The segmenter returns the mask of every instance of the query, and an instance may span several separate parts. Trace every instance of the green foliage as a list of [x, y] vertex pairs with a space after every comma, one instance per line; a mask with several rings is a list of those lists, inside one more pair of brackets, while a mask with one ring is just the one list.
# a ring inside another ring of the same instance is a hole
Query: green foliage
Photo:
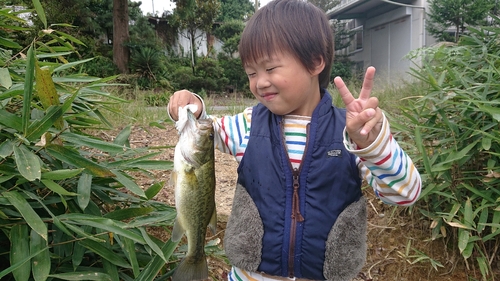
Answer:
[[253, 1], [247, 0], [221, 0], [221, 6], [220, 10], [221, 10], [220, 14], [216, 21], [221, 22], [228, 22], [233, 20], [242, 21], [247, 19], [254, 13], [255, 9], [254, 4], [253, 6]]
[[82, 66], [82, 72], [87, 74], [91, 76], [100, 77], [102, 78], [112, 76], [118, 74], [119, 72], [116, 66], [110, 58], [99, 56], [90, 61], [86, 63]]
[[214, 31], [214, 35], [224, 43], [223, 50], [230, 56], [237, 52], [241, 34], [244, 28], [244, 21], [230, 20], [232, 21], [225, 22], [219, 27]]
[[[173, 266], [169, 261], [177, 243], [160, 241], [146, 232], [146, 226], [170, 226], [175, 216], [175, 209], [162, 203], [151, 200], [161, 189], [164, 183], [156, 181], [144, 190], [133, 179], [139, 174], [151, 177], [150, 170], [172, 169], [171, 161], [151, 160], [155, 154], [143, 149], [132, 149], [129, 144], [130, 126], [126, 126], [111, 142], [84, 133], [89, 129], [108, 128], [112, 125], [102, 114], [114, 104], [125, 102], [105, 91], [113, 77], [101, 78], [74, 71], [90, 60], [69, 61], [65, 59], [75, 52], [75, 46], [81, 43], [78, 39], [55, 29], [52, 33], [42, 33], [22, 52], [23, 56], [13, 56], [5, 49], [0, 49], [0, 175], [0, 280], [42, 280], [51, 279], [76, 280], [153, 280], [160, 270], [169, 271]], [[4, 24], [4, 17], [13, 17], [6, 8], [0, 11], [0, 29], [17, 32]], [[15, 48], [13, 39], [5, 38], [0, 43], [1, 48]], [[44, 14], [38, 1], [34, 0], [40, 19]]]
[[[469, 35], [463, 35], [457, 46], [424, 49], [414, 55], [414, 58], [422, 58], [424, 66], [412, 69], [412, 74], [427, 86], [425, 96], [415, 96], [409, 106], [402, 108], [406, 123], [402, 130], [412, 132], [418, 150], [413, 158], [422, 169], [423, 189], [420, 200], [421, 212], [432, 221], [432, 238], [451, 236], [465, 261], [476, 264], [484, 278], [495, 274], [492, 270], [493, 265], [498, 263], [498, 246], [500, 242], [500, 153], [500, 132], [497, 125], [500, 120], [499, 102], [500, 98], [500, 66], [497, 61], [500, 56], [500, 27], [485, 27], [477, 28], [469, 27]], [[500, 19], [495, 17], [495, 23], [500, 23]]]
[[[497, 0], [432, 0], [429, 4], [429, 8], [427, 24], [427, 29], [429, 33], [439, 40], [457, 42], [461, 34], [464, 34], [467, 26], [474, 26], [483, 23], [486, 19], [487, 13], [495, 7]], [[450, 35], [447, 31], [451, 28], [456, 28], [455, 36]]]
[[171, 79], [173, 88], [176, 89], [188, 89], [194, 92], [199, 92], [203, 90], [213, 93], [223, 90], [228, 83], [228, 78], [224, 77], [224, 71], [220, 66], [218, 61], [210, 58], [203, 58], [197, 65], [195, 74], [193, 74], [191, 68], [186, 66], [178, 66], [170, 76], [176, 79]]
[[241, 62], [240, 58], [233, 58], [221, 53], [218, 57], [219, 64], [223, 68], [224, 72], [224, 77], [228, 78], [228, 86], [234, 91], [242, 92], [247, 94], [251, 94], [249, 91], [248, 79]]

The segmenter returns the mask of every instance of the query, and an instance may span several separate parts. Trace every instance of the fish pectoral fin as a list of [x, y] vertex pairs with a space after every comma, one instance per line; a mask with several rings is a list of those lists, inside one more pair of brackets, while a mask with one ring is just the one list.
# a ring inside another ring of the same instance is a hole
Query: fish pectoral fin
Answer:
[[174, 242], [176, 242], [180, 241], [185, 232], [185, 230], [179, 222], [177, 218], [176, 218], [172, 232], [171, 240]]
[[174, 170], [173, 172], [172, 170], [170, 178], [169, 183], [171, 186], [175, 186], [177, 179], [177, 174]]
[[209, 227], [212, 234], [212, 235], [216, 235], [217, 225], [217, 216], [216, 209], [215, 206], [212, 214], [211, 219], [209, 223]]

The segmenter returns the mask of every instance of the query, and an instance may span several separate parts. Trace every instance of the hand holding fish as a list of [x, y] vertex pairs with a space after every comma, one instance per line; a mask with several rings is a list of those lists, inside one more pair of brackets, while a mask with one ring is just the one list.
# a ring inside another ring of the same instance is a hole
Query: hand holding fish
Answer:
[[381, 110], [378, 106], [379, 100], [375, 97], [370, 97], [373, 85], [375, 73], [375, 67], [369, 67], [366, 72], [361, 91], [358, 98], [355, 99], [341, 78], [337, 77], [333, 80], [338, 89], [347, 111], [346, 116], [346, 130], [350, 138], [361, 148], [365, 148], [372, 144], [378, 136], [382, 126], [383, 115]]
[[196, 104], [198, 109], [194, 114], [198, 119], [203, 109], [202, 101], [194, 95], [194, 94], [187, 90], [181, 90], [175, 92], [171, 97], [168, 105], [168, 109], [169, 113], [173, 120], [178, 120], [179, 118], [178, 111], [179, 107], [183, 107], [189, 104]]

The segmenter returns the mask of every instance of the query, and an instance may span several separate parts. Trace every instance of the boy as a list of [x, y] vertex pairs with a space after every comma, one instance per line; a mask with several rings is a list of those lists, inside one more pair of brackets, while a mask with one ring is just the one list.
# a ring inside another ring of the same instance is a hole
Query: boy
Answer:
[[[239, 52], [252, 92], [260, 104], [237, 115], [213, 118], [216, 135], [216, 147], [220, 150], [234, 155], [239, 162], [237, 183], [232, 210], [227, 226], [224, 243], [226, 254], [233, 267], [228, 280], [349, 280], [357, 275], [364, 264], [366, 253], [366, 209], [361, 190], [361, 178], [365, 179], [373, 188], [376, 195], [384, 202], [401, 205], [411, 205], [418, 199], [421, 187], [420, 175], [409, 158], [391, 136], [388, 122], [378, 105], [378, 99], [370, 96], [376, 69], [368, 67], [359, 97], [355, 100], [340, 77], [333, 79], [347, 109], [333, 107], [330, 94], [326, 91], [334, 52], [332, 32], [325, 14], [312, 4], [298, 0], [275, 0], [258, 10], [248, 23], [241, 37]], [[195, 115], [206, 117], [204, 105], [200, 97], [184, 90], [174, 93], [168, 106], [170, 116], [176, 121], [178, 107], [197, 103], [199, 110]]]

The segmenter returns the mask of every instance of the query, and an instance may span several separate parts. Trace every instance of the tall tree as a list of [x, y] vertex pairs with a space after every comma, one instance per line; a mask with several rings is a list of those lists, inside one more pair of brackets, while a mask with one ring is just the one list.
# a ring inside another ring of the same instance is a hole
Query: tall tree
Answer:
[[121, 73], [125, 74], [129, 72], [128, 65], [129, 60], [130, 52], [128, 48], [125, 43], [129, 42], [129, 23], [128, 4], [128, 0], [113, 0], [113, 61]]
[[254, 13], [255, 9], [254, 6], [253, 1], [247, 0], [221, 0], [220, 14], [216, 21], [221, 22], [226, 22], [232, 20], [238, 20], [243, 21], [250, 17]]
[[[431, 35], [440, 40], [458, 42], [459, 36], [466, 31], [467, 26], [472, 26], [480, 24], [486, 19], [487, 13], [495, 7], [496, 0], [431, 0], [429, 4], [429, 9], [427, 23], [427, 29]], [[448, 32], [451, 28], [455, 28], [455, 36], [450, 36]]]
[[204, 31], [208, 40], [214, 23], [220, 11], [220, 4], [219, 0], [177, 0], [173, 16], [174, 20], [180, 27], [182, 29], [186, 30], [187, 34], [185, 36], [191, 41], [191, 53], [193, 74], [195, 72], [196, 58], [196, 51], [197, 49], [196, 42], [198, 31]]

